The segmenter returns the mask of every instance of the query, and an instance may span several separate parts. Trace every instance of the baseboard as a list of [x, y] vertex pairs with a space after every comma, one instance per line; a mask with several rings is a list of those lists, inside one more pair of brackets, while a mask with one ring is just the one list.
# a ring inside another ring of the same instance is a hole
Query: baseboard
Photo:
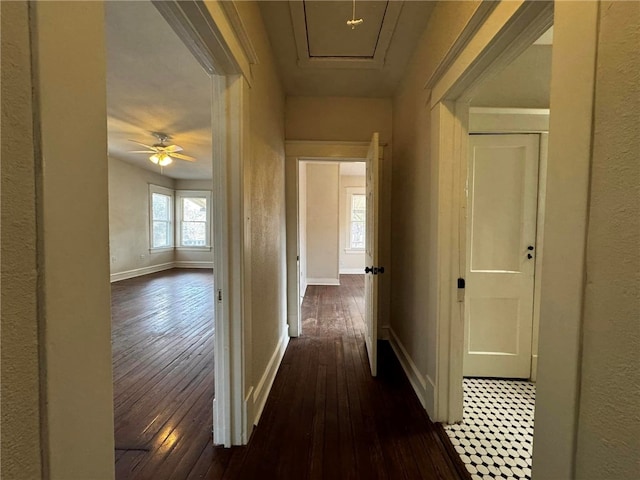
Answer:
[[[427, 382], [423, 377], [401, 342], [391, 327], [389, 327], [389, 340], [392, 347], [419, 400], [422, 405], [431, 416], [433, 412], [433, 400], [428, 401]], [[430, 398], [434, 399], [433, 392]], [[432, 408], [427, 408], [430, 404]]]
[[205, 269], [213, 269], [213, 261], [174, 261], [174, 268], [184, 268]]
[[171, 269], [174, 268], [174, 262], [168, 262], [162, 264], [154, 265], [126, 271], [114, 273], [110, 275], [110, 281], [115, 282], [136, 277]]
[[274, 351], [262, 377], [259, 382], [254, 391], [253, 398], [254, 425], [257, 425], [265, 405], [279, 367], [289, 341], [288, 332], [285, 331]]
[[348, 275], [356, 274], [360, 274], [364, 275], [364, 267], [360, 268], [340, 268], [339, 273], [340, 274], [350, 274]]
[[387, 325], [379, 325], [378, 328], [378, 339], [380, 340], [384, 340], [388, 341], [390, 340], [390, 336], [389, 331], [390, 327]]
[[308, 278], [307, 281], [307, 285], [328, 285], [335, 286], [340, 285], [340, 283], [339, 278]]
[[537, 380], [538, 359], [538, 357], [537, 353], [536, 355], [532, 355], [531, 368], [531, 372], [530, 381], [535, 383]]

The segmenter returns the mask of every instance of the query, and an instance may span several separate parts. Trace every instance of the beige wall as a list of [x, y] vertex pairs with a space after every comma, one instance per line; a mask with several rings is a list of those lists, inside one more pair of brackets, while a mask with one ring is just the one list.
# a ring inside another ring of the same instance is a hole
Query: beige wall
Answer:
[[300, 302], [304, 297], [307, 286], [307, 229], [307, 162], [298, 162], [298, 212], [299, 270], [299, 284]]
[[175, 181], [170, 178], [132, 165], [110, 156], [109, 161], [109, 220], [111, 273], [113, 274], [174, 262], [174, 250], [155, 253], [150, 253], [149, 228], [149, 183], [171, 189], [175, 189]]
[[257, 4], [253, 2], [238, 2], [237, 7], [259, 58], [259, 64], [251, 66], [252, 82], [249, 96], [251, 157], [248, 165], [250, 178], [251, 219], [250, 224], [251, 235], [252, 315], [251, 333], [252, 343], [252, 379], [247, 379], [254, 386], [258, 385], [279, 342], [286, 331], [286, 260], [284, 160], [284, 96], [275, 67], [275, 62]]
[[532, 45], [509, 65], [505, 69], [483, 83], [475, 93], [471, 102], [472, 106], [489, 107], [538, 108], [549, 108], [552, 45]]
[[369, 142], [373, 133], [377, 131], [380, 135], [380, 143], [384, 145], [384, 155], [380, 169], [380, 208], [379, 251], [381, 266], [385, 266], [386, 272], [379, 279], [379, 325], [385, 327], [389, 324], [390, 308], [390, 292], [392, 275], [390, 242], [391, 202], [392, 144], [392, 99], [388, 98], [320, 97], [286, 97], [286, 140], [346, 141]]
[[582, 337], [582, 357], [576, 461], [576, 479], [632, 479], [640, 477], [640, 253], [640, 53], [640, 4], [606, 1], [600, 5], [594, 117], [586, 267]]
[[175, 190], [201, 190], [212, 191], [211, 180], [177, 180], [130, 164], [110, 156], [109, 161], [109, 214], [111, 275], [126, 274], [132, 275], [149, 273], [154, 267], [171, 268], [176, 261], [178, 266], [190, 266], [191, 262], [197, 262], [193, 265], [211, 267], [213, 260], [213, 250], [199, 251], [176, 249], [168, 251], [150, 252], [149, 229], [149, 184], [156, 185]]
[[340, 273], [358, 273], [363, 274], [365, 265], [365, 256], [364, 251], [360, 252], [344, 252], [348, 245], [350, 218], [350, 198], [347, 194], [347, 189], [351, 187], [358, 187], [365, 193], [366, 180], [364, 176], [360, 176], [340, 175], [340, 197], [338, 210], [339, 218], [339, 263]]
[[307, 168], [307, 210], [306, 215], [307, 219], [306, 248], [307, 278], [308, 284], [321, 284], [335, 282], [339, 282], [338, 264], [339, 260], [338, 246], [339, 242], [339, 222], [338, 215], [339, 193], [339, 163], [328, 164], [308, 163]]
[[106, 70], [103, 5], [99, 2], [39, 2], [30, 4], [37, 26], [32, 39], [36, 44], [37, 80], [36, 91], [39, 102], [39, 120], [43, 166], [39, 209], [40, 241], [39, 255], [42, 268], [39, 313], [44, 324], [43, 340], [44, 344], [46, 403], [45, 456], [49, 472], [47, 478], [58, 480], [112, 478], [114, 474], [113, 392], [112, 387], [109, 263], [107, 130], [106, 123]]
[[34, 156], [32, 88], [28, 7], [26, 2], [0, 2], [2, 59], [0, 100], [2, 113], [1, 136], [1, 277], [1, 393], [1, 429], [0, 470], [4, 479], [29, 480], [41, 478], [40, 405], [40, 379], [38, 309], [38, 264], [36, 182], [37, 165]]
[[[393, 250], [392, 258], [393, 282], [391, 293], [391, 327], [428, 385], [436, 381], [436, 342], [437, 338], [435, 302], [438, 294], [436, 282], [437, 266], [436, 246], [437, 242], [437, 170], [430, 158], [430, 143], [431, 131], [428, 92], [424, 88], [425, 83], [460, 33], [480, 2], [439, 2], [432, 13], [427, 27], [419, 42], [403, 81], [393, 101], [393, 206], [393, 214], [391, 226]], [[433, 399], [427, 399], [428, 404], [433, 405]]]

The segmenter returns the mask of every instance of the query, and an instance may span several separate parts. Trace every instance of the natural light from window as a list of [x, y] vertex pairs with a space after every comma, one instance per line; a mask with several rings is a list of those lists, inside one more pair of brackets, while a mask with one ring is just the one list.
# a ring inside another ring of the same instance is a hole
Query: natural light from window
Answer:
[[350, 225], [349, 248], [355, 250], [364, 250], [365, 246], [366, 224], [366, 196], [363, 194], [351, 194]]
[[172, 196], [154, 192], [153, 191], [151, 196], [152, 202], [152, 248], [168, 248], [173, 246], [173, 238], [171, 224]]

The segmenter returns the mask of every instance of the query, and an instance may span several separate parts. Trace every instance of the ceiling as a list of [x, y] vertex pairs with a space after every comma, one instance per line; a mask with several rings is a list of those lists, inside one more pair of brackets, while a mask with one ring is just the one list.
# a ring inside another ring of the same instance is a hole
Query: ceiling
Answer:
[[150, 1], [118, 2], [105, 2], [107, 55], [107, 117], [109, 155], [142, 168], [160, 173], [160, 167], [150, 162], [147, 155], [128, 152], [144, 149], [128, 140], [149, 144], [157, 143], [151, 132], [165, 132], [171, 136], [171, 142], [183, 147], [183, 153], [198, 159], [193, 163], [176, 160], [162, 171], [165, 176], [178, 179], [212, 179], [211, 114], [211, 82], [207, 74], [153, 5]]
[[399, 1], [356, 1], [356, 18], [363, 18], [363, 23], [352, 30], [346, 23], [352, 16], [352, 1], [323, 1], [295, 0], [293, 1], [264, 1], [259, 4], [278, 66], [285, 90], [288, 95], [315, 96], [387, 97], [392, 96], [403, 74], [419, 38], [425, 27], [435, 2]]

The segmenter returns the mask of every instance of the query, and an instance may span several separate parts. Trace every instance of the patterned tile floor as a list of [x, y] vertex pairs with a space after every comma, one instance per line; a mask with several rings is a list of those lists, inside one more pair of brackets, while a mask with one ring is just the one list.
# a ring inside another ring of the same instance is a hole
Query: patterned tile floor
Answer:
[[531, 480], [531, 458], [533, 442], [533, 421], [535, 402], [535, 384], [526, 381], [494, 379], [464, 378], [464, 419], [462, 424], [446, 425], [445, 429], [471, 476], [473, 480]]

